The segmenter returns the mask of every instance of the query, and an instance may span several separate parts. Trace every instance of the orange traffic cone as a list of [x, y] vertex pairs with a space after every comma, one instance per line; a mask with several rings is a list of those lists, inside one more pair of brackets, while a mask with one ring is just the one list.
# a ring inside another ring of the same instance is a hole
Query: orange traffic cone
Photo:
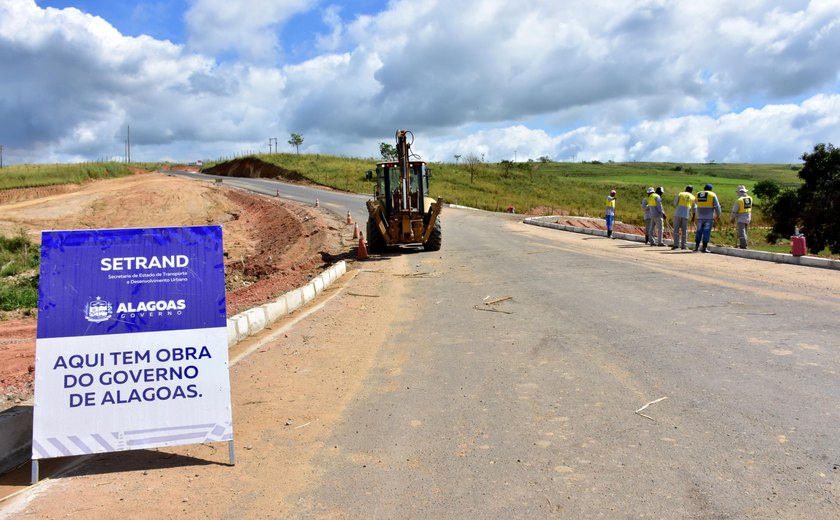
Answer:
[[359, 243], [357, 253], [357, 260], [364, 260], [369, 258], [366, 243], [363, 235], [360, 231], [359, 236]]
[[357, 224], [355, 225], [354, 226], [354, 231], [353, 238], [356, 239], [360, 238], [360, 231]]
[[348, 209], [346, 223], [348, 225], [353, 224], [353, 222], [350, 211]]

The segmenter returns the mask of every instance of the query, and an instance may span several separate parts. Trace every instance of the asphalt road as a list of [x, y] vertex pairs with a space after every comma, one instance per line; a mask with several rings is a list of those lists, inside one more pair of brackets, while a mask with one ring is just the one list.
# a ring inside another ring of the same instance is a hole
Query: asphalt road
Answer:
[[[393, 371], [373, 371], [325, 446], [358, 456], [335, 457], [326, 452], [314, 461], [320, 486], [295, 498], [295, 516], [378, 518], [840, 518], [840, 446], [836, 440], [840, 417], [839, 279], [834, 272], [712, 255], [693, 254], [526, 226], [511, 216], [447, 208], [443, 215], [443, 249], [436, 253], [406, 252], [411, 269], [391, 324], [365, 323], [359, 327], [388, 327], [388, 339], [378, 353], [378, 365], [395, 367]], [[336, 205], [353, 206], [358, 198], [337, 195]]]
[[[179, 171], [171, 171], [163, 173], [210, 182], [221, 181], [224, 185], [245, 189], [265, 195], [276, 196], [305, 204], [314, 205], [317, 198], [321, 206], [344, 218], [349, 210], [355, 221], [365, 223], [367, 218], [365, 202], [371, 198], [370, 196], [321, 189], [282, 182], [271, 179], [263, 179], [241, 178], [201, 174]], [[371, 193], [374, 188], [371, 183]]]

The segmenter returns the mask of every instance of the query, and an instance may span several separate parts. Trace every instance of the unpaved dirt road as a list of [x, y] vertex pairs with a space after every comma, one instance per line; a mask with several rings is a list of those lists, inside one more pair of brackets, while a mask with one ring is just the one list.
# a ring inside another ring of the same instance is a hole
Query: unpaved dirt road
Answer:
[[840, 282], [837, 272], [755, 262], [738, 258], [667, 251], [631, 243], [526, 226], [513, 217], [450, 209], [443, 215], [444, 245], [440, 252], [377, 257], [349, 275], [293, 327], [278, 326], [231, 370], [237, 464], [229, 468], [224, 445], [203, 445], [97, 456], [66, 476], [48, 481], [0, 505], [0, 517], [26, 518], [836, 518], [840, 501], [840, 451], [834, 437], [840, 418], [840, 348], [837, 343]]

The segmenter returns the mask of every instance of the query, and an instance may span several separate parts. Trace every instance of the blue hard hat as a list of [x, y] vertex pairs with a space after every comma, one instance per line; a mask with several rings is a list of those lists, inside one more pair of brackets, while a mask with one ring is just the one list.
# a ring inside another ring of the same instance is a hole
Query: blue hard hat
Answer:
[[706, 184], [704, 188], [704, 190], [711, 190], [713, 189], [713, 185], [711, 184]]

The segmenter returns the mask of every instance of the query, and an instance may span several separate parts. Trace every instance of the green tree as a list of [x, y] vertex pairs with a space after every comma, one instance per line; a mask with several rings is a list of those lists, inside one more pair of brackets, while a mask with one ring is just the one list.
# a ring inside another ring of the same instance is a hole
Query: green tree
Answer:
[[773, 205], [783, 190], [780, 185], [775, 181], [770, 179], [764, 179], [756, 183], [752, 189], [752, 193], [757, 200], [754, 200], [754, 207], [759, 208], [767, 215], [771, 214]]
[[299, 153], [299, 149], [300, 145], [302, 145], [304, 141], [303, 137], [299, 134], [295, 133], [291, 133], [291, 138], [287, 143], [296, 148], [296, 153], [300, 154]]
[[771, 208], [771, 217], [774, 223], [771, 233], [774, 238], [784, 236], [793, 232], [797, 223], [807, 238], [808, 248], [811, 253], [817, 253], [828, 247], [833, 254], [840, 254], [840, 150], [829, 144], [820, 144], [815, 146], [813, 152], [803, 154], [804, 167], [797, 173], [804, 183], [796, 189], [782, 191], [776, 198]]
[[765, 206], [767, 206], [772, 203], [781, 192], [781, 187], [777, 182], [769, 179], [758, 181], [753, 188], [753, 194], [763, 202]]
[[816, 253], [828, 247], [833, 254], [840, 254], [840, 150], [831, 145], [817, 144], [811, 154], [805, 154], [801, 157], [805, 163], [798, 175], [805, 182], [798, 190], [799, 201], [803, 208], [802, 217], [802, 230], [807, 234], [809, 250]]
[[384, 142], [380, 142], [379, 149], [380, 147], [380, 153], [383, 160], [397, 160], [397, 151], [395, 146]]
[[798, 219], [801, 212], [801, 206], [798, 199], [797, 190], [793, 189], [788, 189], [780, 192], [773, 200], [767, 212], [768, 217], [773, 223], [772, 229], [765, 235], [769, 243], [776, 243], [779, 239], [792, 235], [799, 224]]

